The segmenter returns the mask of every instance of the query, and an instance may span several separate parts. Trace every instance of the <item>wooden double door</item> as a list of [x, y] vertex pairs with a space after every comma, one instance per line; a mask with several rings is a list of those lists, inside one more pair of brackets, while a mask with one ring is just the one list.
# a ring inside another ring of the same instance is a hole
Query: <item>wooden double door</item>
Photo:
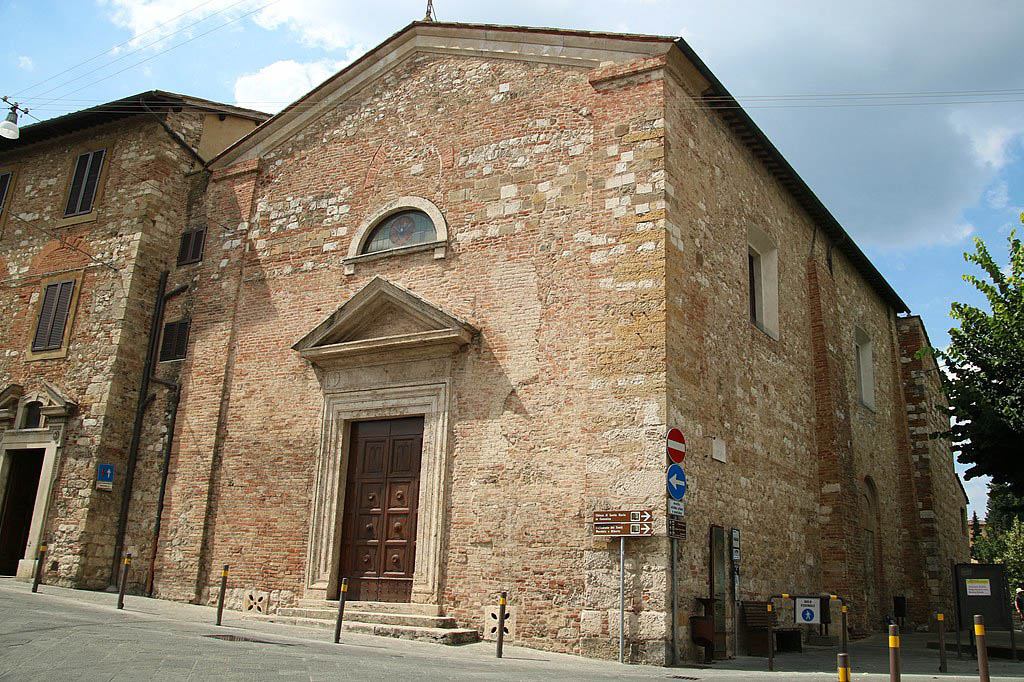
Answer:
[[415, 565], [415, 549], [417, 510], [424, 421], [422, 416], [387, 420], [352, 423], [346, 487], [340, 577], [349, 579], [348, 599], [376, 601], [407, 602], [411, 600], [412, 582]]

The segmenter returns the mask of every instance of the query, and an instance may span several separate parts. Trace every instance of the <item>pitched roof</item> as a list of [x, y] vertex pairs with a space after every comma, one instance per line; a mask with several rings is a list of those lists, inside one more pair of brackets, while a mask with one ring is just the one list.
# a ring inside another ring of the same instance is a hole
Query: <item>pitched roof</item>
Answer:
[[271, 116], [265, 113], [203, 99], [160, 90], [151, 90], [82, 110], [29, 125], [21, 126], [19, 139], [13, 140], [3, 140], [0, 144], [0, 152], [16, 149], [48, 139], [82, 130], [123, 118], [181, 107], [241, 117], [260, 122], [267, 120]]

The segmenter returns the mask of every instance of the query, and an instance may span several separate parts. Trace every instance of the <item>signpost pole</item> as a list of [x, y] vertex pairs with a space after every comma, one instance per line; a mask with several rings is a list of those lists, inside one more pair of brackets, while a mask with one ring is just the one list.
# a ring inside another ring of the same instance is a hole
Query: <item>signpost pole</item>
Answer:
[[678, 631], [678, 600], [677, 577], [677, 541], [675, 537], [670, 538], [671, 550], [671, 575], [672, 585], [671, 590], [672, 618], [673, 664], [677, 665], [681, 664]]
[[625, 540], [625, 536], [620, 536], [620, 579], [619, 583], [620, 591], [620, 612], [619, 635], [619, 662], [624, 663], [624, 610], [624, 591], [625, 587], [624, 572]]

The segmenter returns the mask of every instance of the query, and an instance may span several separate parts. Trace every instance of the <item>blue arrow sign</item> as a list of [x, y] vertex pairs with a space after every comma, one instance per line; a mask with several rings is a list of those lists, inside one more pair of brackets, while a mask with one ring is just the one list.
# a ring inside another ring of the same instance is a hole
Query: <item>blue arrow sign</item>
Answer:
[[668, 494], [674, 499], [681, 500], [686, 492], [687, 486], [686, 477], [682, 467], [678, 464], [673, 464], [669, 466], [666, 477]]
[[98, 464], [97, 471], [97, 482], [112, 482], [114, 478], [114, 464]]

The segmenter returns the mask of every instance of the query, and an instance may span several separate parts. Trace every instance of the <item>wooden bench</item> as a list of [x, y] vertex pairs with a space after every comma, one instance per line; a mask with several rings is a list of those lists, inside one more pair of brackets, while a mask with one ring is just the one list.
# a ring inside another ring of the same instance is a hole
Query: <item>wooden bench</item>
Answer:
[[777, 612], [773, 610], [768, 612], [768, 601], [742, 601], [741, 608], [746, 628], [747, 655], [768, 657], [769, 652], [768, 647], [774, 644], [775, 651], [802, 651], [801, 629], [797, 626], [787, 627], [779, 627]]

